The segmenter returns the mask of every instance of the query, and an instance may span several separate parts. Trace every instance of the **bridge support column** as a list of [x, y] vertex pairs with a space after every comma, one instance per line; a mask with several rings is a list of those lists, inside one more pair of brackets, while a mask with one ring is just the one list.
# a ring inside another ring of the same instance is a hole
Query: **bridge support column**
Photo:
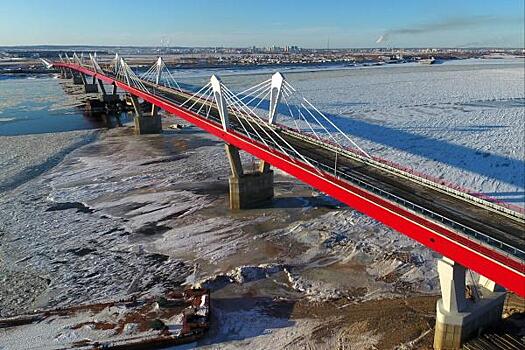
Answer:
[[113, 85], [112, 93], [107, 93], [106, 88], [101, 80], [97, 79], [98, 88], [100, 92], [99, 97], [97, 98], [87, 100], [85, 108], [86, 112], [93, 114], [109, 114], [124, 111], [123, 103], [120, 97], [117, 93], [116, 85]]
[[442, 298], [438, 300], [436, 307], [437, 311], [434, 342], [434, 350], [445, 350], [460, 349], [464, 341], [480, 333], [487, 327], [500, 320], [506, 293], [503, 289], [484, 277], [480, 277], [480, 286], [471, 298], [466, 298], [465, 268], [451, 260], [444, 257], [438, 261], [438, 269]]
[[135, 135], [152, 134], [158, 134], [162, 132], [162, 126], [161, 117], [158, 113], [154, 115], [148, 114], [144, 114], [142, 111], [142, 107], [139, 102], [136, 96], [130, 96], [135, 114], [134, 120], [135, 130]]
[[162, 131], [162, 124], [160, 115], [152, 116], [145, 115], [141, 116], [135, 116], [134, 120], [135, 128], [135, 134], [139, 135], [146, 134], [160, 134]]
[[98, 92], [98, 88], [96, 84], [85, 84], [84, 87], [84, 91], [86, 94], [91, 93], [96, 93]]
[[79, 76], [77, 76], [73, 75], [73, 79], [72, 77], [73, 83], [75, 85], [83, 85], [82, 80]]
[[96, 83], [95, 82], [89, 83], [88, 82], [84, 74], [80, 72], [80, 76], [82, 80], [82, 82], [84, 86], [84, 91], [86, 94], [89, 93], [98, 93], [98, 87]]
[[90, 84], [87, 80], [85, 74], [80, 72], [80, 73], [76, 74], [72, 73], [73, 81], [74, 85], [81, 85], [81, 83], [84, 87], [84, 91], [86, 94], [89, 93], [96, 93], [98, 92], [98, 88], [96, 83], [94, 82]]
[[260, 168], [264, 169], [262, 172], [261, 170], [248, 173], [244, 173], [238, 149], [232, 145], [226, 144], [225, 146], [232, 173], [229, 179], [229, 197], [230, 209], [235, 210], [254, 208], [265, 202], [270, 201], [274, 196], [273, 175], [273, 171], [264, 166], [262, 162]]
[[[71, 72], [69, 72], [69, 75], [72, 79], [74, 85], [83, 85], [84, 83], [84, 82], [80, 74], [75, 74]], [[66, 77], [68, 76], [67, 74]], [[66, 71], [67, 73], [67, 70]]]
[[97, 79], [99, 89], [101, 93], [99, 99], [104, 108], [105, 112], [110, 113], [115, 112], [122, 111], [123, 107], [122, 101], [117, 93], [116, 85], [113, 85], [112, 93], [107, 93], [106, 88], [104, 85], [102, 80]]
[[74, 75], [71, 69], [66, 68], [62, 68], [61, 70], [62, 76], [60, 76], [64, 79], [70, 79], [74, 78]]
[[96, 83], [98, 83], [98, 87], [100, 91], [102, 96], [107, 96], [106, 90], [102, 80], [98, 79], [97, 78]]

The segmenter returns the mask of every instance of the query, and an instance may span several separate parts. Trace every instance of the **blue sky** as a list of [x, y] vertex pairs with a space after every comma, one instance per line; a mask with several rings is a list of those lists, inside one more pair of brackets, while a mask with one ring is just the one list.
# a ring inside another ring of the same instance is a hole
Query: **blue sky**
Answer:
[[361, 0], [357, 1], [341, 0], [296, 1], [276, 0], [184, 0], [154, 0], [144, 1], [122, 0], [92, 0], [84, 1], [62, 0], [0, 0], [0, 45], [66, 44], [109, 45], [136, 45], [159, 46], [167, 42], [172, 46], [227, 46], [244, 47], [248, 46], [297, 45], [304, 47], [336, 47], [464, 47], [485, 46], [524, 47], [524, 0], [413, 0]]

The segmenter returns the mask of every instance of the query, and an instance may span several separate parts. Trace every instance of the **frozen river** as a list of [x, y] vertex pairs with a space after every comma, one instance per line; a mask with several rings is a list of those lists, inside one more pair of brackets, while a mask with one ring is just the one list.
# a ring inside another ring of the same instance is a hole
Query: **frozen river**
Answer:
[[[409, 64], [380, 67], [355, 67], [343, 69], [326, 69], [315, 72], [296, 68], [284, 68], [287, 79], [364, 148], [368, 153], [379, 156], [506, 202], [524, 207], [525, 168], [524, 123], [525, 92], [523, 86], [525, 65], [522, 58], [502, 60], [481, 60], [451, 61], [436, 65]], [[58, 132], [99, 128], [102, 122], [85, 117], [73, 108], [78, 102], [68, 97], [54, 79], [35, 79], [29, 80], [9, 79], [0, 81], [0, 136]], [[266, 68], [259, 70], [183, 70], [174, 74], [180, 81], [191, 86], [201, 86], [213, 74], [219, 74], [232, 90], [240, 91], [267, 78], [272, 71]], [[10, 157], [17, 151], [9, 148], [9, 154], [4, 154], [0, 161]]]
[[[337, 71], [305, 72], [289, 73], [285, 76], [293, 85], [321, 110], [326, 113], [363, 148], [370, 154], [379, 156], [478, 192], [484, 193], [497, 199], [523, 207], [525, 199], [525, 104], [525, 64], [523, 59], [510, 60], [481, 60], [451, 61], [436, 65], [404, 65], [381, 67], [351, 68]], [[224, 82], [240, 89], [261, 81], [264, 77], [250, 78], [244, 76], [223, 78]]]
[[[83, 116], [74, 106], [77, 102], [61, 90], [57, 79], [45, 78], [34, 80], [0, 80], [0, 312], [1, 316], [44, 306], [54, 306], [140, 294], [156, 294], [185, 282], [198, 282], [213, 289], [214, 329], [199, 345], [214, 348], [219, 344], [226, 348], [295, 348], [316, 347], [321, 340], [330, 349], [343, 342], [357, 348], [391, 348], [423, 336], [419, 341], [432, 342], [427, 314], [433, 314], [438, 286], [433, 253], [413, 241], [336, 202], [278, 171], [276, 178], [276, 200], [262, 209], [231, 213], [226, 207], [228, 167], [221, 142], [193, 127], [142, 137], [134, 136], [130, 128], [98, 129], [100, 124]], [[430, 66], [406, 65], [317, 71], [288, 70], [285, 77], [302, 93], [348, 132], [366, 151], [522, 207], [524, 200], [524, 60], [470, 60]], [[231, 72], [218, 72], [229, 87], [238, 91], [268, 78], [270, 72]], [[178, 72], [181, 82], [200, 86], [212, 70]], [[75, 332], [56, 329], [38, 337], [75, 339]], [[0, 344], [15, 344], [17, 334], [0, 333]], [[396, 322], [398, 328], [384, 324], [385, 320]], [[398, 319], [398, 314], [411, 314], [407, 319]], [[19, 96], [16, 102], [5, 96]], [[166, 123], [180, 122], [166, 117]]]

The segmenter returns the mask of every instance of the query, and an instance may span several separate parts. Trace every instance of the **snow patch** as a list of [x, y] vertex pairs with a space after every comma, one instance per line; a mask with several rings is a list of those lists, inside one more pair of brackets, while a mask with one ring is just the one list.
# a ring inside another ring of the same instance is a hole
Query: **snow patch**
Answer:
[[242, 284], [268, 278], [272, 275], [285, 270], [285, 266], [278, 264], [263, 264], [255, 266], [240, 266], [224, 274], [220, 274], [210, 278], [208, 278], [196, 283], [196, 286], [202, 288], [207, 288], [213, 291], [220, 289], [229, 284], [233, 283]]

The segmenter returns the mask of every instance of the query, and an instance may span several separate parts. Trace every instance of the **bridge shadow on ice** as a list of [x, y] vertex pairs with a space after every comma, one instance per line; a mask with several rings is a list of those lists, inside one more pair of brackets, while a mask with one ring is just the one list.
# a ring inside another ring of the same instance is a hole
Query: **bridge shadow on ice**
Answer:
[[512, 192], [490, 192], [484, 193], [489, 196], [505, 202], [512, 203], [524, 203], [525, 201], [525, 192], [523, 191], [516, 191]]
[[[401, 129], [369, 122], [365, 120], [322, 112], [338, 126], [349, 135], [363, 139], [401, 151], [412, 154], [474, 173], [482, 176], [512, 185], [523, 187], [525, 175], [525, 161], [481, 151], [477, 149], [450, 142], [412, 133]], [[259, 109], [269, 110], [269, 100], [255, 99], [249, 106], [254, 107], [260, 102]], [[289, 109], [281, 104], [278, 109], [280, 115], [291, 117]], [[523, 199], [510, 200], [516, 202], [523, 202], [525, 195]], [[521, 173], [516, 173], [515, 169], [522, 169]], [[492, 125], [488, 130], [499, 126]], [[475, 129], [470, 131], [474, 132], [479, 130]]]

